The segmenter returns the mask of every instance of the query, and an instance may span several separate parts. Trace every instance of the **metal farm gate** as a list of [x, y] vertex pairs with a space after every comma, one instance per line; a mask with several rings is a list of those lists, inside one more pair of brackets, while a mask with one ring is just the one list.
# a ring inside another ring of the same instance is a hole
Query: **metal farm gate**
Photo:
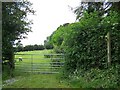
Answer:
[[15, 71], [22, 72], [38, 73], [47, 73], [45, 74], [50, 73], [59, 73], [59, 69], [61, 69], [61, 68], [64, 64], [64, 54], [43, 54], [45, 55], [37, 54], [15, 54]]

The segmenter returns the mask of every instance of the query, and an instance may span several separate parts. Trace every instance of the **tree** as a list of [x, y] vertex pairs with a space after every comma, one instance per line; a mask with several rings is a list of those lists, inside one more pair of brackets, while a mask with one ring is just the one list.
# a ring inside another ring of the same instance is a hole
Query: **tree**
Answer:
[[50, 37], [49, 35], [45, 41], [44, 39], [44, 45], [45, 49], [53, 49], [53, 44], [51, 42], [51, 38], [52, 34]]
[[33, 45], [27, 45], [24, 47], [24, 51], [33, 51], [34, 49]]
[[14, 68], [14, 54], [13, 45], [15, 45], [15, 41], [18, 40], [25, 38], [27, 37], [25, 35], [29, 34], [27, 33], [31, 31], [31, 27], [29, 26], [33, 23], [31, 21], [27, 20], [27, 14], [33, 13], [34, 15], [34, 11], [31, 7], [32, 4], [31, 3], [27, 1], [22, 1], [24, 2], [3, 2], [2, 5], [2, 35], [3, 41], [2, 39], [3, 48], [2, 46], [3, 50], [2, 48], [3, 61], [5, 60], [9, 60], [10, 65], [9, 63], [10, 68]]
[[34, 50], [38, 50], [39, 48], [40, 47], [36, 44], [33, 46]]
[[79, 6], [75, 8], [72, 9], [73, 11], [77, 16], [76, 15], [76, 20], [80, 20], [84, 15], [83, 15], [86, 10], [89, 14], [92, 12], [98, 11], [99, 12], [99, 16], [102, 16], [106, 13], [108, 13], [112, 4], [112, 2], [81, 2]]
[[14, 48], [15, 50], [13, 51], [18, 52], [23, 51], [23, 43], [22, 45], [21, 41], [18, 41], [15, 46]]
[[68, 28], [66, 27], [70, 24], [69, 23], [65, 23], [65, 24], [59, 26], [56, 31], [55, 30], [51, 36], [51, 43], [53, 44], [55, 52], [59, 53], [63, 53], [64, 51], [62, 45], [64, 40], [65, 32], [66, 34], [68, 30], [64, 28]]
[[34, 50], [44, 50], [44, 46], [42, 45], [38, 45], [36, 44], [33, 46]]

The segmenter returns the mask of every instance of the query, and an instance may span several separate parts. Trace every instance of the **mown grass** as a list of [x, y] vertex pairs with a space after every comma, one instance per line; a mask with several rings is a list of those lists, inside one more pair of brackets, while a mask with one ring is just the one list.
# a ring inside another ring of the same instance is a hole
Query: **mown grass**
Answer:
[[[50, 54], [54, 52], [51, 50], [42, 50], [40, 51], [32, 51], [20, 52], [16, 53], [15, 58], [15, 62], [16, 60], [15, 64], [16, 70], [15, 68], [16, 72], [18, 69], [19, 73], [21, 71], [29, 72], [33, 72], [34, 70], [34, 72], [41, 71], [50, 71], [50, 62], [51, 62], [50, 58], [46, 58], [45, 59], [44, 54]], [[19, 61], [19, 57], [22, 57], [22, 61]]]
[[[49, 54], [53, 52], [53, 50], [40, 50], [36, 51], [31, 51], [19, 52], [15, 53], [18, 54], [24, 54], [22, 55], [15, 55], [16, 60], [15, 58], [16, 62], [19, 62], [19, 59], [17, 58], [22, 57], [23, 58], [23, 62], [32, 62], [30, 61], [35, 62], [49, 62], [47, 60], [43, 60], [44, 58], [44, 54]], [[32, 55], [32, 54], [36, 54], [37, 55]], [[48, 58], [48, 60], [49, 60], [49, 59]]]
[[9, 85], [5, 86], [2, 87], [4, 88], [69, 88], [72, 86], [68, 85], [70, 84], [57, 78], [57, 74], [38, 74], [36, 75], [32, 75], [18, 76], [16, 78], [17, 81]]
[[[28, 55], [16, 55], [15, 58], [16, 62], [15, 63], [15, 69], [13, 73], [14, 75], [14, 77], [13, 77], [16, 81], [12, 83], [8, 84], [10, 83], [7, 84], [4, 79], [3, 82], [3, 88], [68, 88], [70, 87], [69, 83], [68, 83], [65, 81], [60, 79], [60, 78], [59, 74], [40, 74], [28, 73], [24, 73], [19, 70], [29, 70], [29, 69], [31, 70], [31, 62], [36, 64], [34, 65], [32, 65], [32, 69], [33, 67], [35, 68], [44, 67], [42, 66], [47, 67], [48, 66], [44, 66], [46, 65], [40, 66], [39, 62], [40, 63], [50, 63], [51, 61], [50, 59], [46, 60], [42, 60], [44, 59], [44, 54], [48, 54], [52, 53], [52, 50], [44, 50], [40, 51], [35, 51], [23, 52], [19, 52], [15, 54], [39, 54], [34, 56]], [[23, 59], [20, 63], [18, 58], [20, 57], [24, 58]], [[16, 65], [19, 64], [19, 66]], [[49, 66], [51, 64], [47, 65]], [[43, 69], [44, 71], [46, 70], [44, 69]], [[10, 78], [9, 78], [10, 80], [12, 79]], [[22, 68], [24, 69], [21, 69]]]
[[[15, 71], [13, 72], [14, 76], [15, 77], [13, 77], [16, 81], [10, 84], [6, 84], [5, 80], [3, 80], [3, 88], [110, 88], [114, 89], [118, 88], [118, 82], [117, 80], [119, 80], [119, 75], [116, 69], [117, 68], [110, 68], [105, 70], [93, 69], [89, 71], [83, 73], [85, 74], [82, 74], [82, 71], [78, 72], [78, 74], [72, 75], [68, 78], [62, 77], [62, 74], [64, 73], [54, 74], [38, 74], [28, 73], [24, 73], [18, 70], [19, 71]], [[34, 68], [42, 67], [39, 65], [39, 63], [48, 63], [51, 61], [47, 60], [45, 61], [40, 59], [45, 58], [42, 55], [51, 53], [53, 51], [51, 50], [42, 50], [44, 51], [39, 51], [23, 52], [19, 52], [19, 54], [40, 54], [40, 57], [39, 55], [34, 57], [33, 60], [34, 63], [38, 63], [38, 66], [35, 64]], [[31, 63], [30, 60], [24, 60], [24, 58], [29, 58], [26, 56], [20, 56], [23, 57], [23, 61], [21, 62], [20, 63], [18, 59], [16, 63], [20, 64], [20, 66], [19, 68], [23, 68], [25, 70], [31, 69], [32, 68], [27, 65]], [[35, 59], [38, 58], [39, 58], [39, 60]], [[12, 78], [8, 78], [6, 79], [10, 79]], [[18, 58], [18, 56], [15, 57]], [[18, 69], [18, 67], [16, 67], [17, 69]], [[3, 74], [6, 75], [8, 74]], [[116, 89], [118, 90], [120, 89]], [[62, 72], [62, 69], [61, 70]]]

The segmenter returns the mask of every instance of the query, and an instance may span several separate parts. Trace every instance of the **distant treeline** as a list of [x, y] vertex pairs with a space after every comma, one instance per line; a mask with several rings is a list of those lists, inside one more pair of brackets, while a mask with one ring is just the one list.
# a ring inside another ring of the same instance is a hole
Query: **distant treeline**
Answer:
[[20, 45], [16, 47], [15, 46], [15, 51], [18, 52], [23, 51], [27, 51], [40, 50], [49, 49], [53, 49], [53, 46], [51, 45], [40, 45], [34, 44], [36, 45], [25, 45], [27, 46]]

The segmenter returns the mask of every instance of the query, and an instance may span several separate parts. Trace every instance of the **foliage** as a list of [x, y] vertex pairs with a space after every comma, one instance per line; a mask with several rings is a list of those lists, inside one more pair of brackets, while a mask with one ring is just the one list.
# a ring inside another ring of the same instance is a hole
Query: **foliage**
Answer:
[[16, 52], [25, 51], [29, 51], [40, 50], [44, 50], [44, 46], [43, 45], [39, 45], [35, 44], [36, 45], [27, 45], [23, 47], [24, 46], [20, 46], [15, 49], [17, 49]]
[[[120, 70], [119, 69], [115, 69], [115, 67], [118, 67], [119, 61], [119, 57], [120, 53], [119, 51], [120, 45], [119, 47], [120, 42], [119, 38], [120, 38], [119, 26], [119, 22], [118, 13], [114, 11], [113, 12], [111, 11], [107, 17], [104, 17], [100, 18], [97, 12], [92, 12], [94, 13], [89, 14], [86, 12], [84, 13], [84, 17], [78, 22], [70, 24], [66, 27], [62, 27], [64, 28], [60, 29], [62, 32], [62, 29], [65, 31], [64, 35], [61, 47], [63, 47], [64, 51], [66, 55], [65, 64], [64, 68], [63, 73], [65, 77], [72, 76], [74, 77], [75, 75], [73, 74], [77, 71], [81, 72], [79, 73], [77, 73], [77, 75], [81, 75], [76, 79], [70, 82], [85, 88], [88, 87], [97, 87], [101, 88], [106, 87], [117, 87], [119, 82], [118, 80], [119, 76], [120, 75], [116, 72]], [[109, 69], [107, 69], [107, 50], [106, 35], [108, 31], [110, 31], [112, 40], [111, 42], [112, 44], [112, 64], [111, 69], [112, 67], [112, 71], [111, 73]], [[94, 75], [94, 71], [96, 72], [93, 78], [91, 79], [90, 80], [88, 84], [84, 84], [88, 82], [89, 81], [86, 81], [88, 77], [92, 77], [92, 72]], [[103, 80], [101, 83], [101, 79], [100, 77], [102, 75]], [[58, 38], [60, 37], [58, 33]], [[106, 76], [107, 74], [107, 77], [103, 77]], [[71, 79], [71, 77], [68, 78]], [[89, 74], [88, 76], [86, 75]], [[108, 78], [111, 77], [110, 79]]]
[[25, 38], [25, 35], [29, 34], [27, 33], [31, 31], [31, 27], [29, 26], [33, 23], [31, 21], [27, 20], [26, 16], [28, 15], [26, 14], [34, 13], [34, 11], [31, 7], [32, 4], [30, 2], [26, 1], [24, 3], [24, 1], [22, 2], [3, 2], [2, 5], [2, 40], [3, 38], [2, 43], [2, 57], [3, 61], [5, 60], [9, 60], [10, 69], [13, 68], [14, 68], [14, 56], [13, 58], [14, 50], [13, 45], [14, 45], [16, 40], [19, 40]]
[[[111, 72], [107, 72], [107, 70], [109, 71], [108, 65], [107, 54], [107, 33], [110, 32], [111, 42], [111, 53], [112, 59], [111, 64], [112, 64], [110, 68], [114, 68], [114, 69], [112, 71], [115, 70], [115, 71], [120, 69], [115, 69], [116, 68], [114, 67], [120, 66], [117, 64], [120, 64], [119, 57], [120, 59], [120, 44], [120, 28], [120, 21], [119, 4], [117, 3], [106, 2], [100, 3], [89, 2], [87, 3], [83, 3], [76, 9], [75, 13], [77, 14], [77, 20], [78, 18], [79, 22], [77, 22], [65, 25], [66, 26], [62, 25], [59, 27], [57, 29], [51, 36], [51, 41], [54, 46], [54, 50], [57, 52], [64, 52], [66, 56], [65, 59], [65, 65], [63, 71], [64, 76], [67, 77], [71, 75], [74, 76], [74, 72], [78, 71], [79, 70], [84, 71], [81, 73], [86, 74], [91, 70], [93, 70], [94, 73], [94, 70], [99, 71], [100, 69], [100, 75], [104, 73], [101, 72], [103, 71], [106, 73], [104, 75]], [[105, 80], [106, 86], [97, 86], [100, 87], [115, 87], [119, 81], [117, 81], [118, 79], [118, 74], [115, 73], [113, 76], [113, 80], [112, 84], [109, 83], [109, 80], [108, 80], [104, 77]], [[95, 78], [100, 77], [96, 75], [95, 75], [94, 79], [95, 79], [94, 83], [100, 84], [99, 81], [101, 79], [96, 80]], [[112, 79], [110, 79], [110, 83], [112, 80]], [[115, 86], [113, 85], [115, 82]]]
[[27, 51], [40, 50], [44, 50], [44, 46], [43, 45], [39, 45], [35, 44], [36, 45], [25, 45], [27, 46], [23, 47], [23, 51]]
[[71, 83], [69, 84], [72, 84], [72, 87], [81, 88], [115, 88], [115, 89], [116, 90], [116, 88], [120, 88], [119, 87], [119, 83], [120, 85], [119, 80], [119, 72], [116, 71], [118, 71], [118, 67], [111, 67], [111, 68], [103, 70], [98, 69], [96, 68], [97, 69], [92, 69], [86, 72], [81, 70], [78, 70], [80, 71], [74, 73], [74, 74], [69, 77], [72, 78], [67, 80]]
[[38, 45], [36, 44], [33, 46], [34, 50], [44, 50], [44, 46], [42, 45]]
[[47, 37], [47, 40], [44, 40], [44, 45], [45, 49], [53, 49], [54, 46], [53, 45], [51, 42], [51, 38], [52, 34], [51, 36]]
[[[106, 68], [107, 64], [107, 53], [106, 40], [105, 36], [108, 31], [111, 31], [112, 37], [112, 43], [117, 44], [113, 46], [112, 46], [112, 55], [113, 65], [115, 62], [115, 60], [118, 64], [119, 60], [119, 54], [114, 52], [120, 52], [116, 49], [114, 48], [113, 47], [119, 47], [119, 41], [115, 42], [113, 41], [117, 40], [115, 38], [119, 39], [118, 30], [120, 29], [116, 28], [118, 25], [118, 16], [116, 12], [111, 12], [109, 16], [107, 17], [103, 17], [101, 22], [101, 20], [97, 14], [99, 14], [96, 12], [94, 13], [90, 13], [92, 14], [85, 13], [84, 17], [82, 18], [80, 22], [74, 23], [69, 25], [69, 34], [66, 34], [65, 36], [65, 40], [63, 46], [64, 44], [64, 49], [67, 56], [66, 57], [66, 70], [71, 73], [77, 69], [81, 69], [80, 68], [87, 70], [91, 68], [93, 68], [97, 67], [101, 69]], [[115, 35], [114, 37], [112, 36]], [[117, 58], [116, 56], [117, 54]]]
[[[105, 13], [109, 13], [109, 11], [112, 10], [110, 9], [114, 7], [112, 6], [116, 6], [116, 3], [104, 1], [105, 2], [81, 2], [80, 5], [75, 8], [72, 8], [73, 11], [76, 15], [76, 20], [80, 20], [83, 16], [84, 18], [84, 11], [86, 11], [90, 14], [92, 12], [97, 12], [95, 11], [99, 12], [99, 16], [103, 16]], [[119, 6], [118, 4], [117, 6]]]
[[[50, 49], [52, 47], [57, 52], [64, 52], [66, 56], [65, 57], [65, 65], [63, 69], [63, 72], [64, 76], [68, 78], [73, 85], [79, 86], [83, 88], [89, 87], [90, 88], [97, 88], [95, 87], [102, 88], [114, 88], [119, 86], [119, 80], [120, 76], [119, 74], [120, 68], [119, 63], [120, 65], [120, 59], [119, 61], [120, 55], [120, 13], [116, 11], [119, 11], [119, 4], [113, 3], [111, 3], [107, 2], [109, 3], [104, 3], [104, 4], [108, 5], [104, 8], [102, 3], [86, 3], [80, 6], [81, 9], [78, 8], [79, 11], [75, 14], [77, 14], [77, 19], [79, 19], [79, 22], [77, 22], [69, 24], [68, 23], [60, 26], [57, 29], [51, 36], [47, 37], [47, 40], [45, 40], [44, 45], [46, 49]], [[111, 40], [111, 50], [112, 58], [111, 67], [108, 68], [107, 53], [107, 40], [106, 35], [109, 31], [110, 32]], [[109, 7], [109, 9], [105, 9], [105, 8]]]
[[49, 41], [53, 44], [54, 48], [54, 51], [57, 53], [63, 53], [64, 51], [62, 45], [64, 40], [64, 36], [67, 31], [65, 30], [69, 30], [64, 28], [68, 28], [66, 27], [70, 24], [69, 23], [65, 23], [65, 24], [59, 26], [56, 31], [55, 30], [51, 36], [51, 40]]

